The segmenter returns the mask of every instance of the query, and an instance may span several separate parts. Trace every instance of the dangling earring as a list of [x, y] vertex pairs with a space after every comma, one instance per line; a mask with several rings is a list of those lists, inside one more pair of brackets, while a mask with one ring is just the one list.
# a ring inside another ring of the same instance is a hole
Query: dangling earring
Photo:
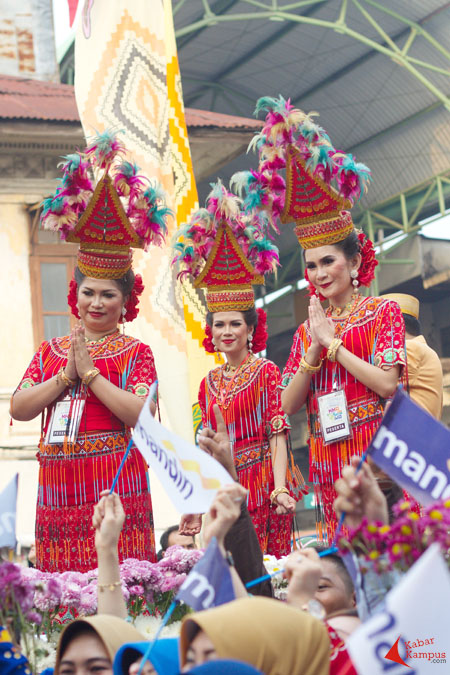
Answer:
[[248, 348], [250, 352], [252, 352], [253, 344], [253, 334], [250, 334], [248, 338]]
[[358, 291], [359, 284], [358, 277], [358, 270], [354, 269], [352, 269], [350, 273], [350, 275], [352, 279], [352, 284], [354, 288], [354, 292], [357, 293]]
[[124, 335], [125, 333], [125, 323], [126, 319], [125, 319], [127, 312], [127, 310], [125, 306], [123, 306], [121, 311], [122, 317], [122, 331]]
[[215, 343], [214, 339], [211, 340], [214, 347], [214, 351], [217, 352], [219, 351]]

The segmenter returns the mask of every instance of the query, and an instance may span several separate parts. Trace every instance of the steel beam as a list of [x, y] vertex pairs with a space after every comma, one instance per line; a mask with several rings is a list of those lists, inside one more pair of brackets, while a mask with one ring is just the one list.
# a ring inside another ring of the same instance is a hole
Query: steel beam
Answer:
[[[436, 70], [441, 74], [450, 75], [445, 69], [439, 68], [434, 64], [417, 60], [410, 56], [410, 48], [412, 41], [417, 38], [409, 33], [407, 49], [398, 47], [394, 38], [387, 33], [366, 7], [369, 7], [394, 18], [406, 25], [405, 34], [411, 29], [424, 39], [446, 59], [450, 61], [450, 52], [423, 28], [423, 24], [431, 17], [436, 15], [436, 11], [426, 16], [420, 22], [415, 22], [372, 0], [350, 0], [351, 4], [359, 11], [383, 39], [381, 43], [349, 27], [345, 21], [348, 10], [348, 0], [342, 0], [340, 14], [336, 21], [323, 20], [310, 15], [313, 11], [297, 14], [291, 12], [307, 5], [321, 5], [324, 0], [311, 0], [307, 2], [294, 2], [282, 4], [276, 0], [268, 4], [254, 0], [241, 0], [241, 3], [260, 11], [246, 12], [237, 14], [231, 13], [222, 15], [214, 14], [208, 0], [203, 0], [205, 11], [204, 17], [190, 25], [179, 28], [176, 32], [177, 38], [211, 25], [235, 21], [245, 21], [263, 19], [287, 21], [330, 29], [353, 38], [368, 46], [373, 50], [386, 56], [403, 67], [434, 95], [434, 97], [450, 111], [450, 98], [417, 68]], [[229, 67], [233, 69], [238, 67], [237, 60]], [[187, 97], [188, 105], [193, 98]], [[195, 92], [195, 97], [199, 96], [201, 92]], [[445, 10], [448, 3], [439, 10]], [[218, 77], [226, 76], [219, 72]], [[239, 60], [241, 64], [244, 57]]]

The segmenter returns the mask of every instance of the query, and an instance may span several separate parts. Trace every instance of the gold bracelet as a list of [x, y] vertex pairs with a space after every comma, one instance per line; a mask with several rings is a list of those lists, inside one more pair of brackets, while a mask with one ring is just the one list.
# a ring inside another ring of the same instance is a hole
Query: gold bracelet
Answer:
[[305, 357], [303, 356], [301, 359], [299, 367], [300, 372], [309, 372], [314, 373], [318, 372], [321, 368], [323, 360], [321, 357], [317, 366], [313, 366], [307, 362]]
[[56, 379], [56, 380], [58, 387], [61, 382], [67, 387], [71, 387], [75, 386], [76, 382], [75, 380], [72, 380], [66, 375], [64, 367], [61, 367], [61, 368], [57, 374]]
[[89, 386], [90, 384], [96, 376], [100, 374], [100, 370], [97, 368], [93, 368], [86, 372], [82, 378], [82, 381], [85, 386]]
[[115, 582], [104, 584], [97, 584], [97, 586], [98, 590], [102, 592], [105, 590], [113, 591], [116, 588], [121, 587], [122, 582], [120, 580]]
[[270, 500], [273, 506], [277, 503], [277, 499], [278, 495], [286, 493], [287, 494], [289, 494], [289, 490], [285, 487], [279, 487], [275, 489], [274, 489], [270, 495]]
[[343, 344], [343, 340], [339, 338], [334, 338], [330, 344], [330, 345], [327, 351], [327, 357], [329, 361], [334, 362], [336, 361], [336, 357], [337, 351], [342, 344]]

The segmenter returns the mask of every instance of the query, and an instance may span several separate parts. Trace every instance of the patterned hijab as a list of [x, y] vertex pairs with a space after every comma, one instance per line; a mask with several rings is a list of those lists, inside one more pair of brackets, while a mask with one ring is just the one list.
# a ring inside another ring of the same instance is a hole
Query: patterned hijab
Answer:
[[219, 607], [190, 615], [183, 622], [180, 639], [180, 661], [182, 668], [185, 664], [187, 651], [198, 627], [204, 631], [213, 643], [219, 659], [236, 659], [251, 664], [267, 675], [328, 675], [330, 666], [330, 642], [326, 628], [321, 622], [306, 613], [288, 606], [276, 600], [260, 597], [239, 599]]

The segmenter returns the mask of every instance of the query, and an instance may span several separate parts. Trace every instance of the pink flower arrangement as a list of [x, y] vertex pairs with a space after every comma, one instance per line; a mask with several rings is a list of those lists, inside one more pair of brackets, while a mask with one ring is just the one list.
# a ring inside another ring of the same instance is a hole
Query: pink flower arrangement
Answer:
[[338, 544], [342, 553], [351, 552], [356, 554], [361, 564], [361, 570], [372, 569], [379, 574], [392, 571], [406, 572], [414, 563], [429, 547], [433, 543], [438, 543], [446, 560], [450, 567], [448, 552], [450, 548], [450, 499], [436, 503], [424, 508], [421, 517], [408, 501], [402, 501], [394, 506], [395, 520], [391, 525], [376, 522], [371, 524], [366, 520], [355, 530], [349, 532], [348, 539], [341, 538]]
[[[16, 636], [22, 635], [26, 653], [31, 664], [35, 662], [34, 645], [39, 634], [44, 633], [50, 642], [56, 642], [57, 636], [64, 624], [75, 617], [95, 614], [97, 610], [97, 589], [98, 569], [84, 573], [72, 572], [48, 573], [4, 561], [0, 563], [0, 624], [9, 626]], [[203, 555], [203, 551], [185, 549], [177, 545], [168, 549], [164, 558], [156, 563], [131, 559], [124, 560], [120, 566], [122, 589], [130, 617], [134, 620], [143, 615], [159, 617], [165, 613], [188, 573]], [[180, 604], [173, 616], [172, 621], [179, 621], [188, 609]]]

